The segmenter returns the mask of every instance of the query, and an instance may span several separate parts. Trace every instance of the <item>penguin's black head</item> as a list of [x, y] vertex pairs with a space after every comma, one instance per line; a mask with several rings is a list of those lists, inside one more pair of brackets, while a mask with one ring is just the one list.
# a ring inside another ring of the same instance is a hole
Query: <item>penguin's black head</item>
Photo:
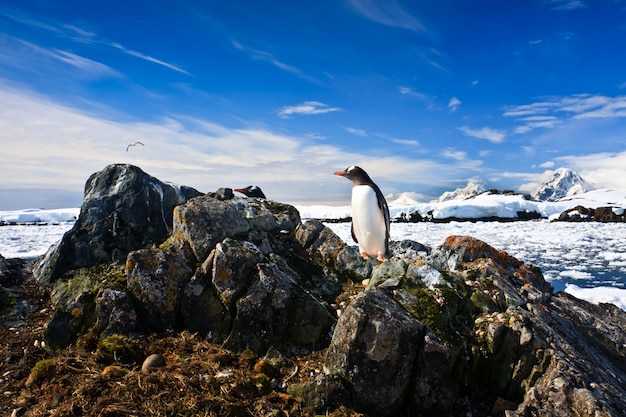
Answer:
[[233, 191], [239, 192], [249, 197], [266, 198], [266, 197], [262, 191], [258, 186], [254, 185], [251, 185], [241, 189], [236, 189]]
[[342, 176], [352, 181], [354, 185], [369, 185], [373, 183], [371, 179], [367, 173], [361, 168], [357, 166], [351, 166], [342, 171], [338, 171], [333, 174], [337, 176]]

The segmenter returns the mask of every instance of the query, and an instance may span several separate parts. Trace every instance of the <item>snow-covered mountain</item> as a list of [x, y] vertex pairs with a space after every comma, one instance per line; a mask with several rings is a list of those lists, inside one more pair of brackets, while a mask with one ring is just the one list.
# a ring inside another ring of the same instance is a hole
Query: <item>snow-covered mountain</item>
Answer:
[[575, 172], [567, 168], [558, 168], [553, 173], [552, 177], [539, 186], [532, 195], [535, 198], [542, 201], [557, 201], [563, 198], [587, 192], [591, 189], [588, 184]]
[[463, 188], [458, 188], [453, 191], [445, 192], [436, 200], [433, 202], [441, 202], [453, 200], [464, 200], [469, 198], [474, 197], [486, 191], [483, 185], [479, 183], [473, 182], [468, 182], [467, 186]]

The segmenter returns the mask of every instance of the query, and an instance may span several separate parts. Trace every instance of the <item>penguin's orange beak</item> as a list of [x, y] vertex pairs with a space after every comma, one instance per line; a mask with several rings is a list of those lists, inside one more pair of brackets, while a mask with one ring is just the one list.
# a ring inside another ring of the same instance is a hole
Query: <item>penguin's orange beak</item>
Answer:
[[337, 171], [339, 172], [335, 172], [334, 175], [337, 176], [345, 176], [346, 172], [345, 174], [345, 171]]

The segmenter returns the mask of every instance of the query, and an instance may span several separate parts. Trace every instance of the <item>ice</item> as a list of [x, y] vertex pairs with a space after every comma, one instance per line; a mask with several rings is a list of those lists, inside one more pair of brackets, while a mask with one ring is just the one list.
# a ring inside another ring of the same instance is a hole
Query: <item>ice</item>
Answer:
[[626, 289], [621, 289], [609, 287], [582, 288], [573, 284], [567, 284], [565, 291], [570, 294], [578, 298], [595, 303], [610, 303], [615, 305], [626, 311]]
[[80, 212], [80, 208], [64, 208], [62, 209], [47, 210], [39, 209], [28, 209], [8, 211], [4, 211], [0, 212], [0, 224], [16, 224], [39, 223], [52, 223], [57, 224], [65, 222], [72, 222], [76, 220]]
[[[601, 223], [595, 222], [583, 223], [551, 222], [545, 219], [533, 221], [497, 222], [391, 223], [391, 239], [397, 241], [406, 239], [416, 241], [431, 247], [440, 246], [449, 235], [465, 235], [474, 237], [508, 253], [526, 263], [538, 266], [546, 279], [554, 286], [556, 291], [565, 290], [580, 298], [595, 302], [612, 302], [623, 308], [626, 304], [626, 229], [622, 223]], [[44, 254], [51, 245], [59, 241], [65, 232], [71, 228], [80, 212], [78, 208], [47, 210], [31, 209], [0, 212], [0, 224], [9, 224], [0, 227], [0, 254], [6, 258], [35, 258]], [[307, 218], [334, 219], [350, 217], [350, 206], [333, 207], [325, 206], [298, 207], [304, 222]], [[349, 245], [355, 245], [350, 235], [350, 222], [338, 223], [326, 222], [328, 226]], [[389, 208], [399, 213], [402, 206]], [[14, 223], [27, 223], [31, 225], [11, 225]]]
[[64, 233], [71, 229], [74, 223], [67, 222], [63, 223], [42, 225], [12, 225], [0, 227], [0, 255], [6, 258], [18, 258], [31, 259], [36, 258], [45, 253], [51, 245], [59, 241], [62, 237]]

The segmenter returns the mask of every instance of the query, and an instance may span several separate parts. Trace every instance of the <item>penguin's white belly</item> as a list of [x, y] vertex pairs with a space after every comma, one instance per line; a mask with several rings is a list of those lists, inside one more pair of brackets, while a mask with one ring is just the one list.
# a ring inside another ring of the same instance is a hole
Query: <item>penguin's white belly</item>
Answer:
[[352, 226], [359, 247], [360, 253], [365, 253], [369, 256], [375, 257], [385, 254], [386, 227], [383, 212], [378, 205], [377, 197], [375, 191], [370, 187], [365, 185], [353, 186], [352, 193], [351, 211], [352, 213]]

